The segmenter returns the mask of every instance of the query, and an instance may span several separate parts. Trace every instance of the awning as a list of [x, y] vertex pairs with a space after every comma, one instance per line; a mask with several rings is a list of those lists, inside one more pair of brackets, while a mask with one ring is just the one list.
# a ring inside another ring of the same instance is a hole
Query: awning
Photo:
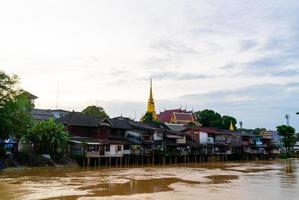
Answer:
[[166, 135], [167, 138], [180, 139], [182, 139], [182, 136], [174, 135]]
[[85, 142], [77, 140], [71, 140], [68, 142], [77, 143], [75, 144], [80, 144], [84, 143], [90, 145], [101, 145], [101, 143], [97, 142], [89, 141], [91, 142]]

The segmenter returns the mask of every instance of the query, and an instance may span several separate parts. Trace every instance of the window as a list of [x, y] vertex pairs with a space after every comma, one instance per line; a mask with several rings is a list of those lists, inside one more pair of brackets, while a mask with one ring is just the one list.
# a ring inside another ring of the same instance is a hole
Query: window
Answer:
[[120, 145], [117, 146], [117, 151], [122, 151], [122, 146]]
[[110, 152], [110, 145], [106, 146], [105, 145], [105, 150], [106, 152]]
[[124, 150], [130, 150], [130, 145], [124, 145]]

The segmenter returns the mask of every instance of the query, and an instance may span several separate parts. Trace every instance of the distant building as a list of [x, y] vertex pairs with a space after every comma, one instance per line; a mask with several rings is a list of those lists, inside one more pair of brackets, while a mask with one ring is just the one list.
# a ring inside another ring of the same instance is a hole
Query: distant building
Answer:
[[297, 135], [297, 139], [296, 143], [294, 147], [295, 151], [299, 151], [299, 133], [295, 134]]
[[260, 136], [262, 137], [260, 138], [267, 139], [271, 140], [271, 143], [274, 144], [280, 145], [281, 138], [277, 131], [269, 130], [265, 130], [267, 131], [261, 131]]

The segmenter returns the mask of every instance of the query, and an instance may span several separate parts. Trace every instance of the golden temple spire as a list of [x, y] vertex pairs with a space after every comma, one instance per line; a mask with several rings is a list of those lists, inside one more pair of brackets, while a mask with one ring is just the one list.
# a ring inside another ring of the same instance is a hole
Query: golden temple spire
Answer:
[[152, 79], [150, 79], [150, 89], [149, 102], [150, 100], [153, 101], [152, 87]]
[[148, 112], [153, 114], [153, 119], [157, 119], [157, 117], [155, 109], [155, 105], [153, 97], [152, 84], [152, 79], [150, 79], [150, 92], [148, 101], [147, 106], [146, 112], [148, 113]]

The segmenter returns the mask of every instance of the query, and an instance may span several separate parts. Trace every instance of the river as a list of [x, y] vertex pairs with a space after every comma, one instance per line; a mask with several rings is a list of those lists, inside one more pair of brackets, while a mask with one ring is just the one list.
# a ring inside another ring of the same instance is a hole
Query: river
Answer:
[[184, 200], [188, 199], [195, 200], [217, 200], [221, 199], [226, 200], [299, 200], [299, 160], [292, 159], [288, 160], [261, 162], [236, 162], [214, 163], [194, 164], [184, 165], [132, 167], [128, 168], [111, 168], [107, 169], [91, 168], [87, 169], [79, 168], [41, 168], [11, 169], [0, 171], [0, 199], [19, 199], [23, 200], [50, 199], [70, 200], [77, 199], [83, 200], [98, 199], [116, 199], [120, 200], [127, 199], [138, 200], [142, 199], [151, 200]]

